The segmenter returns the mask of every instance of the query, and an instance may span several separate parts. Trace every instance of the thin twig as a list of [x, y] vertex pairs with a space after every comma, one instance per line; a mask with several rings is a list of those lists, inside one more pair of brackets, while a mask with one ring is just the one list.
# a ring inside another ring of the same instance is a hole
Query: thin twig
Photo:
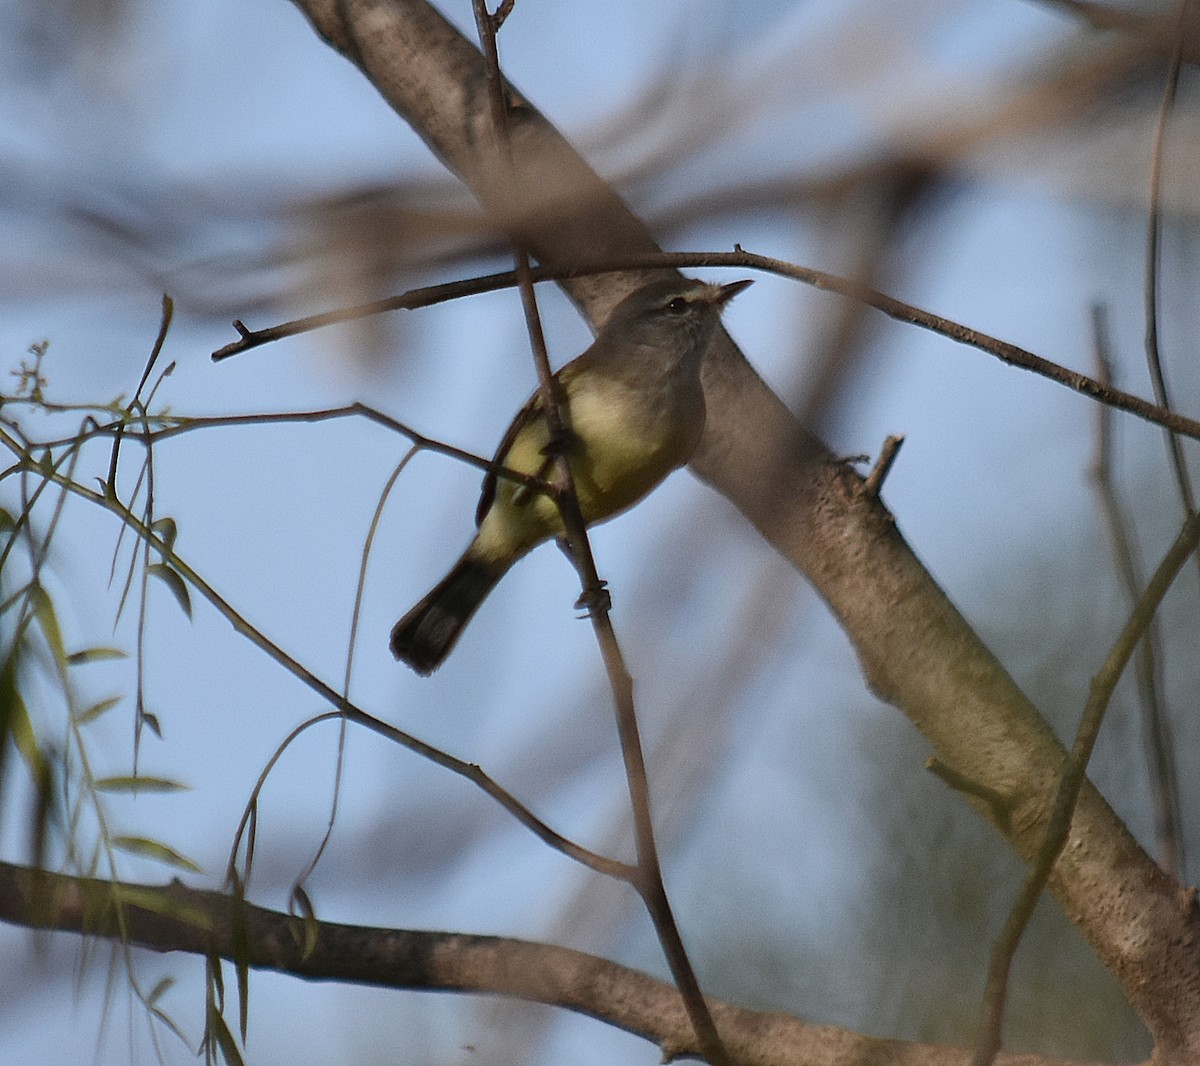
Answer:
[[[527, 251], [518, 243], [515, 248], [516, 274], [542, 394], [544, 415], [550, 440], [558, 443], [554, 455], [559, 493], [555, 498], [561, 515], [570, 551], [582, 581], [583, 593], [580, 602], [587, 606], [610, 680], [633, 817], [637, 864], [636, 878], [632, 882], [645, 903], [706, 1060], [713, 1066], [732, 1066], [732, 1061], [719, 1035], [680, 936], [663, 883], [650, 806], [648, 781], [630, 678], [609, 617], [610, 598], [598, 574], [576, 492], [566, 448], [568, 431], [561, 410], [563, 398], [557, 380], [552, 376], [534, 290], [533, 277]], [[507, 109], [495, 35], [503, 18], [489, 15], [485, 0], [472, 0], [485, 61], [495, 137], [510, 174], [515, 174], [507, 122]]]
[[374, 732], [469, 780], [499, 803], [523, 825], [556, 850], [599, 873], [632, 883], [637, 873], [629, 865], [594, 853], [557, 833], [537, 817], [476, 765], [468, 763], [376, 718], [347, 699], [268, 638], [248, 621], [169, 545], [117, 499], [95, 491], [56, 471], [48, 473], [39, 466], [35, 458], [6, 433], [0, 431], [0, 445], [10, 449], [30, 472], [46, 478], [70, 493], [114, 514], [165, 561], [241, 635], [351, 722]]
[[[1142, 398], [1103, 385], [1095, 379], [1002, 340], [895, 299], [851, 279], [745, 251], [736, 245], [733, 252], [663, 252], [634, 255], [563, 269], [532, 267], [531, 276], [534, 281], [562, 281], [607, 273], [670, 268], [734, 267], [771, 273], [862, 302], [896, 320], [915, 325], [991, 355], [1012, 366], [1032, 372], [1083, 395], [1193, 439], [1200, 440], [1200, 421], [1165, 409]], [[412, 290], [399, 296], [296, 320], [255, 332], [238, 323], [242, 339], [214, 353], [214, 358], [225, 358], [257, 346], [329, 324], [398, 309], [421, 307], [471, 294], [494, 291], [517, 284], [515, 272], [508, 271], [461, 282]]]
[[1000, 1048], [1008, 981], [1015, 952], [1069, 834], [1071, 821], [1090, 757], [1115, 686], [1179, 571], [1200, 542], [1200, 515], [1190, 515], [1148, 584], [1093, 681], [1071, 751], [1064, 764], [1044, 838], [1033, 859], [1015, 903], [993, 948], [984, 997], [981, 1034], [972, 1059], [972, 1066], [990, 1066]]
[[874, 496], [878, 496], [905, 440], [904, 435], [890, 435], [885, 438], [878, 459], [864, 482], [863, 490]]
[[[1144, 288], [1145, 331], [1144, 346], [1156, 400], [1161, 408], [1170, 410], [1172, 406], [1166, 381], [1159, 339], [1159, 320], [1162, 219], [1161, 197], [1162, 173], [1168, 124], [1177, 96], [1182, 59], [1185, 22], [1190, 0], [1179, 0], [1176, 33], [1156, 124], [1150, 168]], [[1184, 452], [1178, 435], [1167, 428], [1166, 442], [1180, 497], [1187, 517], [1195, 513], [1195, 498]], [[1200, 554], [1196, 562], [1200, 568]]]
[[[363, 596], [366, 588], [366, 575], [372, 549], [386, 503], [401, 474], [419, 450], [414, 444], [404, 455], [386, 480], [371, 518], [362, 549], [349, 630], [342, 688], [342, 695], [349, 701]], [[345, 762], [347, 722], [344, 718], [339, 729], [332, 795], [328, 817], [323, 835], [311, 858], [293, 884], [293, 897], [314, 872], [330, 843], [338, 815]]]
[[415, 309], [434, 305], [464, 296], [479, 294], [511, 287], [515, 284], [515, 277], [511, 271], [481, 277], [414, 289], [399, 295], [308, 316], [259, 330], [251, 330], [240, 320], [233, 320], [233, 326], [239, 335], [239, 339], [213, 352], [212, 359], [218, 362], [241, 353], [285, 338], [331, 325], [402, 309]]
[[[596, 570], [566, 451], [569, 433], [562, 409], [564, 399], [560, 385], [551, 368], [544, 334], [534, 292], [530, 260], [524, 248], [517, 244], [514, 249], [515, 274], [539, 383], [543, 414], [554, 455], [557, 492], [554, 497], [561, 514], [567, 539], [576, 565], [584, 576], [585, 594], [601, 595], [603, 587]], [[507, 173], [515, 179], [515, 168], [511, 151], [504, 86], [499, 67], [496, 32], [503, 18], [489, 15], [485, 0], [472, 0], [487, 71], [493, 135], [497, 152], [503, 157]]]
[[978, 782], [960, 773], [934, 756], [930, 756], [925, 762], [925, 769], [949, 786], [967, 797], [972, 798], [986, 805], [992, 818], [1005, 833], [1010, 832], [1012, 816], [1012, 801], [1001, 792], [982, 785]]
[[[298, 411], [201, 417], [155, 416], [160, 428], [139, 432], [136, 438], [140, 443], [148, 444], [202, 430], [243, 426], [256, 426], [286, 424], [310, 424], [345, 418], [362, 417], [407, 438], [416, 448], [454, 458], [500, 477], [527, 486], [538, 493], [555, 494], [555, 486], [535, 476], [502, 466], [471, 452], [424, 435], [385, 413], [360, 402], [353, 402], [342, 406]], [[108, 423], [94, 423], [83, 437], [77, 436], [37, 442], [37, 447], [54, 450], [94, 436], [110, 436], [122, 432], [123, 420]]]
[[[1182, 819], [1170, 721], [1163, 703], [1159, 681], [1162, 643], [1157, 617], [1151, 623], [1134, 659], [1135, 675], [1152, 804], [1159, 861], [1163, 868], [1182, 880], [1184, 864], [1181, 827]], [[1100, 509], [1109, 532], [1117, 575], [1131, 610], [1136, 603], [1142, 579], [1131, 530], [1113, 481], [1111, 411], [1102, 405], [1096, 405], [1096, 453], [1089, 473], [1098, 495]], [[1112, 375], [1107, 326], [1103, 307], [1097, 304], [1092, 311], [1092, 326], [1098, 379], [1107, 383]]]
[[[162, 298], [162, 308], [159, 330], [133, 397], [126, 409], [127, 419], [131, 419], [135, 411], [140, 409], [144, 415], [145, 407], [141, 399], [141, 393], [146, 384], [161, 353], [173, 318], [173, 301], [165, 293]], [[123, 431], [119, 428], [114, 438], [109, 467], [108, 482], [115, 488], [119, 454]], [[124, 427], [125, 421], [120, 424]]]
[[[636, 878], [636, 870], [628, 864], [590, 851], [553, 830], [498, 784], [476, 764], [467, 763], [424, 743], [343, 700], [345, 706], [313, 716], [297, 725], [278, 745], [259, 774], [235, 832], [227, 867], [226, 886], [238, 884], [243, 895], [248, 884], [258, 801], [272, 771], [287, 749], [303, 734], [315, 726], [336, 721], [358, 725], [423, 756], [473, 783], [497, 802], [540, 839], [564, 855], [602, 875], [630, 883]], [[236, 857], [242, 846], [243, 839], [247, 840], [247, 866], [239, 882], [235, 869]]]

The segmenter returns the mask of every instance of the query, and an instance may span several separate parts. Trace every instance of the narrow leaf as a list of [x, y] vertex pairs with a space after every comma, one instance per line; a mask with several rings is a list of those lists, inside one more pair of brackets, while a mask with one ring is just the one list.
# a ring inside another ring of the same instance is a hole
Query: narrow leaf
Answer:
[[125, 906], [137, 907], [148, 912], [170, 917], [204, 931], [210, 931], [214, 928], [211, 918], [199, 907], [182, 902], [161, 890], [133, 885], [114, 885], [113, 896], [116, 903]]
[[307, 960], [316, 948], [318, 939], [318, 922], [311, 899], [305, 890], [298, 884], [292, 888], [291, 907], [293, 913], [298, 913], [304, 924], [304, 938], [303, 959]]
[[174, 547], [178, 531], [176, 522], [171, 517], [163, 517], [153, 522], [150, 528], [170, 552]]
[[40, 584], [30, 586], [30, 597], [38, 624], [54, 657], [60, 668], [65, 669], [68, 661], [56, 615], [50, 596]]
[[40, 747], [23, 699], [18, 692], [13, 691], [8, 726], [15, 746], [20, 753], [35, 781], [41, 781], [47, 772], [46, 758]]
[[149, 1006], [153, 1006], [175, 983], [175, 978], [167, 974], [159, 980], [147, 995], [145, 1001]]
[[171, 567], [162, 563], [155, 563], [147, 567], [147, 572], [163, 581], [168, 587], [180, 605], [186, 616], [191, 619], [192, 611], [189, 591], [181, 576]]
[[158, 739], [162, 739], [162, 733], [160, 723], [156, 715], [150, 712], [143, 710], [140, 715], [141, 722], [149, 728], [155, 735]]
[[150, 1006], [151, 1013], [164, 1025], [186, 1046], [190, 1046], [190, 1042], [188, 1036], [179, 1025], [167, 1014], [160, 1008], [156, 1006]]
[[118, 695], [107, 698], [96, 703], [79, 714], [76, 719], [77, 724], [82, 725], [87, 724], [97, 719], [113, 707], [117, 705], [122, 701], [123, 697]]
[[168, 845], [144, 837], [116, 836], [113, 840], [113, 845], [121, 850], [148, 858], [195, 873], [203, 872], [199, 866]]
[[69, 655], [67, 661], [72, 666], [85, 664], [93, 662], [124, 659], [128, 657], [126, 652], [121, 649], [106, 647], [93, 647], [76, 652]]
[[234, 1038], [220, 1013], [213, 1011], [209, 1014], [209, 1032], [215, 1039], [222, 1055], [228, 1066], [244, 1066], [244, 1062], [239, 1052]]
[[189, 787], [173, 780], [151, 776], [112, 776], [96, 780], [94, 786], [98, 791], [138, 793], [143, 792], [155, 792], [159, 793], [187, 791]]
[[249, 964], [250, 960], [249, 937], [246, 921], [246, 903], [244, 895], [244, 884], [240, 884], [236, 895], [237, 903], [231, 916], [232, 952], [237, 984], [239, 1011], [239, 1027], [243, 1045], [247, 1039], [249, 986]]

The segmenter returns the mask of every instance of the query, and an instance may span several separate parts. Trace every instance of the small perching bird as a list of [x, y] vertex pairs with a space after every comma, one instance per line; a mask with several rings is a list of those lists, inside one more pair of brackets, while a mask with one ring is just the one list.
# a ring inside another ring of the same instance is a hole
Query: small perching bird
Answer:
[[[704, 429], [705, 407], [700, 377], [701, 360], [719, 324], [722, 307], [751, 283], [748, 279], [720, 286], [693, 279], [674, 278], [650, 283], [632, 292], [615, 307], [589, 349], [556, 372], [567, 439], [565, 447], [582, 516], [587, 526], [605, 520], [633, 505], [690, 458]], [[476, 516], [477, 533], [445, 578], [396, 624], [390, 637], [393, 654], [424, 676], [442, 664], [478, 607], [509, 568], [537, 544], [565, 533], [558, 505], [550, 495], [496, 474], [494, 468], [485, 477]], [[539, 392], [519, 410], [496, 451], [493, 466], [547, 480], [552, 478], [555, 461]]]

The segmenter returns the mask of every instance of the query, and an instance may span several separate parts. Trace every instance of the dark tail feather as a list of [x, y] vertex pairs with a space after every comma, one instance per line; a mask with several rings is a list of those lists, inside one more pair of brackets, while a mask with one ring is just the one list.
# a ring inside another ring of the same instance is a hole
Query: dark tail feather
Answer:
[[507, 569], [480, 561], [467, 553], [456, 563], [447, 576], [399, 621], [392, 630], [390, 646], [395, 657], [406, 663], [420, 675], [429, 675], [438, 667], [450, 652], [470, 619]]

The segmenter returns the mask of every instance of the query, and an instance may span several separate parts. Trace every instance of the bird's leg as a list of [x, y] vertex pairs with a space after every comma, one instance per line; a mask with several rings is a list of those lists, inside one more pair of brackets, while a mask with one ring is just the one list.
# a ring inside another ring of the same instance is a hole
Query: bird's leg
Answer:
[[[611, 608], [611, 597], [603, 580], [598, 578], [591, 578], [586, 567], [581, 564], [566, 535], [556, 538], [556, 542], [579, 574], [584, 589], [574, 605], [575, 609], [585, 611], [587, 616], [608, 612]], [[547, 464], [556, 462], [559, 457], [569, 456], [572, 449], [577, 443], [577, 438], [568, 425], [564, 425], [556, 432], [552, 432], [547, 444], [542, 448], [542, 454], [547, 457]]]
[[611, 595], [604, 580], [600, 579], [598, 585], [584, 590], [574, 604], [575, 609], [583, 611], [589, 617], [599, 614], [606, 614], [611, 610], [612, 604]]
[[564, 537], [558, 537], [556, 542], [578, 573], [585, 588], [574, 605], [575, 609], [585, 611], [589, 616], [598, 613], [607, 613], [611, 608], [611, 596], [607, 588], [607, 583], [601, 578], [597, 586], [588, 586], [588, 576], [579, 564], [568, 540]]

